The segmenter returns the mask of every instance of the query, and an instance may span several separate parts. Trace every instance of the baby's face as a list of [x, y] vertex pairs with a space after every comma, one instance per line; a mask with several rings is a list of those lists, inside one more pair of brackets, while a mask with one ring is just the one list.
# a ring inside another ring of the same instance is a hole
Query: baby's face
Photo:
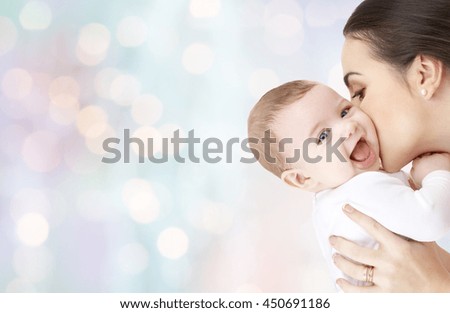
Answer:
[[[328, 87], [323, 85], [316, 85], [303, 98], [290, 105], [280, 113], [275, 121], [274, 129], [277, 136], [277, 142], [283, 138], [292, 138], [292, 144], [285, 144], [284, 157], [293, 157], [298, 160], [288, 166], [290, 167], [299, 168], [304, 176], [313, 179], [317, 184], [315, 189], [310, 191], [316, 191], [339, 186], [361, 172], [380, 169], [379, 146], [376, 131], [374, 125], [368, 116], [355, 106]], [[295, 153], [301, 154], [299, 158], [295, 158]]]

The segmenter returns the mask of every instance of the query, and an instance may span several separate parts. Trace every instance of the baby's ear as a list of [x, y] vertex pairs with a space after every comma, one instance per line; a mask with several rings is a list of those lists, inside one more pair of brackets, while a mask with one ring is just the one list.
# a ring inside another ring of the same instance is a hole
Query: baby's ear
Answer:
[[281, 179], [287, 184], [293, 187], [299, 188], [303, 190], [310, 191], [314, 192], [317, 185], [315, 181], [310, 177], [306, 177], [302, 172], [300, 169], [288, 169], [290, 170], [285, 170], [281, 175]]

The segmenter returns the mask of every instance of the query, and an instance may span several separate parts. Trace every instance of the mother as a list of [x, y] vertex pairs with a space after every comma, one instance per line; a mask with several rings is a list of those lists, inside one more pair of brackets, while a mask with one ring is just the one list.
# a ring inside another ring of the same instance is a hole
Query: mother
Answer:
[[[379, 136], [381, 153], [384, 168], [388, 171], [397, 171], [420, 155], [429, 152], [450, 152], [450, 0], [365, 0], [356, 9], [348, 20], [344, 29], [345, 40], [342, 55], [345, 82], [351, 94], [352, 102], [360, 106], [374, 121]], [[338, 255], [335, 259], [337, 267], [350, 276], [360, 280], [367, 265], [374, 267], [373, 278], [374, 286], [356, 287], [344, 280], [337, 281], [344, 291], [423, 292], [450, 291], [450, 255], [433, 243], [421, 243], [408, 241], [392, 233], [370, 218], [347, 206], [347, 215], [367, 230], [380, 244], [378, 251], [360, 247], [344, 238], [331, 237], [330, 242], [340, 253], [357, 262], [352, 262]]]

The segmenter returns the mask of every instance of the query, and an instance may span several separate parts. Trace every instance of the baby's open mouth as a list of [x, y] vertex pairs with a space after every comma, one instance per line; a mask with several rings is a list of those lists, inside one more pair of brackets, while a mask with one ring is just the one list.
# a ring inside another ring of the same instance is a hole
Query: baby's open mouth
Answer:
[[357, 143], [354, 148], [350, 156], [350, 160], [357, 162], [356, 166], [363, 169], [369, 167], [374, 163], [375, 159], [375, 154], [364, 138], [361, 138]]
[[361, 162], [362, 162], [368, 159], [370, 155], [370, 150], [371, 150], [364, 138], [361, 138], [356, 144], [352, 153], [349, 158], [354, 161]]

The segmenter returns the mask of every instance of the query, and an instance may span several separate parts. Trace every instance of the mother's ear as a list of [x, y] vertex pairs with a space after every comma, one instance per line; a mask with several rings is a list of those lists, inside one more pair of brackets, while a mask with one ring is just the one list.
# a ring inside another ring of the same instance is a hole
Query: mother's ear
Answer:
[[417, 55], [414, 60], [410, 67], [409, 72], [412, 77], [413, 86], [421, 96], [427, 100], [431, 99], [440, 86], [441, 84], [444, 72], [444, 65], [442, 61], [433, 57], [426, 55]]
[[314, 192], [317, 186], [317, 182], [316, 182], [310, 177], [306, 177], [303, 172], [299, 169], [290, 169], [283, 171], [281, 174], [281, 179], [287, 184], [293, 187], [299, 188], [307, 191], [311, 191]]

